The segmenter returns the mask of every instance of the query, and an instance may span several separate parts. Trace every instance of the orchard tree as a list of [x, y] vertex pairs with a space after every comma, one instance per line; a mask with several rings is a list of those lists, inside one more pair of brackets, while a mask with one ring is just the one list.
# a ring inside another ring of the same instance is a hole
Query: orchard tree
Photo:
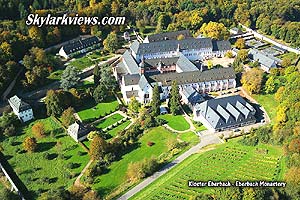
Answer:
[[257, 94], [261, 92], [263, 79], [263, 72], [262, 70], [257, 68], [253, 68], [243, 74], [241, 80], [242, 85], [246, 90], [250, 92], [250, 94]]
[[32, 132], [37, 138], [41, 138], [45, 136], [45, 128], [43, 123], [42, 122], [39, 122], [35, 123], [32, 127]]
[[176, 115], [180, 113], [180, 98], [179, 89], [177, 83], [177, 82], [175, 79], [172, 83], [170, 94], [170, 103], [169, 101], [170, 106], [170, 110], [173, 115]]
[[24, 141], [23, 140], [23, 145], [24, 149], [28, 152], [32, 152], [36, 151], [37, 147], [37, 142], [35, 138], [33, 137], [26, 137]]
[[112, 53], [114, 53], [119, 47], [119, 42], [117, 36], [118, 35], [114, 32], [111, 32], [103, 42], [104, 48], [106, 50]]
[[153, 89], [152, 99], [151, 104], [152, 113], [150, 113], [154, 116], [158, 116], [160, 113], [160, 95], [158, 85], [156, 84]]
[[62, 121], [62, 124], [66, 127], [67, 127], [75, 122], [75, 118], [74, 116], [75, 110], [71, 107], [67, 108], [69, 109], [64, 110], [61, 117]]
[[93, 160], [98, 160], [103, 159], [108, 147], [108, 145], [106, 141], [98, 135], [96, 135], [93, 139], [91, 143], [90, 151], [90, 155]]
[[73, 66], [70, 65], [66, 67], [66, 68], [63, 72], [61, 78], [61, 85], [60, 85], [65, 91], [77, 85], [80, 79], [78, 76], [79, 73], [77, 69]]

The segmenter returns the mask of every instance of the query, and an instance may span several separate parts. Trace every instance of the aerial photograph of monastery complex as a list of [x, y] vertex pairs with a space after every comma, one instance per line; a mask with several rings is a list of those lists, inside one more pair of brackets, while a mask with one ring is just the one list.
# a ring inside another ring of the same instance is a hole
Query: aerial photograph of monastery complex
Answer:
[[177, 0], [87, 0], [0, 0], [0, 200], [206, 200], [296, 200], [300, 198], [300, 0], [264, 0]]

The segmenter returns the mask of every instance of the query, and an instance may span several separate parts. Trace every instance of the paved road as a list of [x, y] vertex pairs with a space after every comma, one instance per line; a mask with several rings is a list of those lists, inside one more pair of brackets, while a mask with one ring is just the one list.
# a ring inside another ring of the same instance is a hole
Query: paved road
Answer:
[[246, 29], [246, 31], [247, 31], [251, 33], [256, 37], [262, 40], [264, 40], [275, 45], [288, 51], [296, 53], [296, 54], [300, 54], [300, 50], [298, 50], [296, 49], [285, 45], [277, 42], [257, 32], [241, 24], [240, 24], [242, 27]]
[[214, 134], [202, 134], [200, 143], [196, 145], [181, 155], [173, 161], [165, 166], [159, 171], [155, 173], [151, 176], [147, 178], [142, 182], [130, 190], [118, 199], [120, 200], [124, 200], [128, 199], [137, 193], [150, 184], [158, 178], [183, 161], [188, 157], [193, 154], [199, 152], [200, 149], [208, 145], [221, 143], [221, 140]]

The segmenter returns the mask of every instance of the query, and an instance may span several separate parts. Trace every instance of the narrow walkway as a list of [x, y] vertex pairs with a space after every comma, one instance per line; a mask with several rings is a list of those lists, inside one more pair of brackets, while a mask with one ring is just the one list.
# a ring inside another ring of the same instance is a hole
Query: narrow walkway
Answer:
[[188, 157], [193, 154], [198, 152], [204, 147], [211, 144], [217, 144], [221, 142], [221, 140], [214, 134], [211, 134], [207, 135], [201, 136], [201, 140], [198, 144], [191, 148], [187, 151], [174, 160], [163, 167], [162, 169], [155, 173], [151, 176], [147, 178], [139, 184], [134, 187], [127, 192], [118, 199], [120, 200], [124, 200], [128, 199], [137, 193], [150, 184], [158, 178], [165, 174], [170, 170], [183, 161]]
[[83, 176], [85, 172], [89, 167], [92, 163], [93, 161], [94, 160], [90, 160], [83, 170], [82, 170], [80, 174], [76, 179], [74, 183], [75, 186], [84, 186], [80, 181], [81, 177]]

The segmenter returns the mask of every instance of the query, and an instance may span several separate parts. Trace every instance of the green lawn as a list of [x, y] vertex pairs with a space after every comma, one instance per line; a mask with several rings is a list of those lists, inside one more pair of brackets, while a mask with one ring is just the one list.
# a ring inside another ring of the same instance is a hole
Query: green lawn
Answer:
[[192, 145], [194, 145], [198, 143], [200, 142], [198, 141], [200, 141], [198, 136], [193, 132], [188, 132], [184, 133], [180, 133], [178, 136], [179, 139], [183, 141], [187, 142]]
[[[176, 138], [176, 135], [161, 127], [150, 129], [150, 130], [141, 137], [139, 141], [140, 143], [138, 147], [130, 152], [124, 155], [121, 160], [113, 163], [109, 167], [109, 173], [102, 175], [96, 179], [96, 183], [91, 187], [99, 192], [101, 196], [107, 195], [115, 189], [121, 185], [126, 182], [126, 173], [129, 162], [135, 162], [143, 160], [143, 159], [153, 157], [151, 156], [157, 157], [163, 153], [167, 152], [167, 148], [166, 143], [170, 138]], [[156, 143], [151, 147], [147, 145], [148, 140], [149, 141]]]
[[264, 107], [269, 116], [271, 120], [271, 123], [275, 122], [273, 121], [275, 120], [278, 103], [275, 99], [274, 96], [274, 94], [262, 94], [258, 95], [252, 95], [254, 99], [258, 101], [258, 103]]
[[48, 79], [55, 80], [60, 80], [61, 78], [61, 76], [64, 70], [57, 70], [53, 72], [48, 76]]
[[131, 122], [132, 121], [128, 120], [127, 121], [123, 123], [118, 126], [107, 132], [109, 134], [113, 137], [115, 137], [118, 133], [126, 128]]
[[98, 128], [103, 129], [108, 127], [112, 125], [120, 120], [124, 118], [123, 116], [118, 113], [116, 113], [112, 115], [111, 116], [106, 118], [102, 120], [100, 120], [102, 121], [95, 126]]
[[283, 174], [285, 167], [284, 161], [281, 157], [283, 153], [281, 148], [279, 147], [268, 145], [259, 145], [254, 147], [250, 146], [244, 146], [238, 143], [237, 140], [232, 140], [227, 143], [219, 145], [216, 149], [211, 150], [207, 152], [195, 154], [191, 156], [164, 175], [159, 178], [130, 199], [192, 199], [200, 193], [214, 194], [214, 188], [209, 187], [197, 188], [188, 187], [188, 180], [209, 181], [207, 180], [225, 181], [230, 180], [233, 184], [235, 180], [247, 180], [251, 181], [260, 180], [264, 180], [268, 181], [275, 180], [283, 180]]
[[86, 108], [78, 112], [78, 114], [83, 121], [91, 119], [98, 119], [101, 115], [102, 117], [106, 115], [110, 112], [116, 111], [118, 107], [118, 101], [114, 98], [107, 102], [99, 103], [96, 106], [94, 102], [87, 103]]
[[82, 70], [91, 66], [94, 64], [95, 64], [95, 63], [91, 61], [88, 57], [89, 56], [85, 56], [78, 58], [74, 58], [75, 60], [70, 62], [69, 65], [76, 67], [78, 70]]
[[170, 114], [166, 114], [164, 115], [160, 115], [159, 118], [166, 120], [168, 125], [172, 128], [178, 131], [184, 131], [189, 129], [190, 127], [189, 123], [186, 121], [182, 115], [178, 115], [174, 116]]
[[[50, 189], [54, 190], [60, 187], [67, 188], [72, 185], [74, 180], [89, 161], [89, 157], [86, 151], [80, 146], [69, 136], [65, 134], [63, 128], [51, 118], [47, 118], [45, 119], [37, 120], [28, 125], [23, 128], [18, 136], [7, 138], [3, 138], [1, 144], [4, 150], [3, 152], [9, 163], [22, 181], [27, 187], [31, 194], [33, 200], [36, 198], [38, 191], [46, 191]], [[36, 152], [32, 153], [24, 152], [23, 149], [22, 143], [25, 138], [29, 136], [33, 136], [31, 129], [32, 125], [37, 122], [38, 121], [43, 123], [48, 134], [48, 136], [38, 139], [38, 148]], [[74, 168], [72, 169], [68, 166], [69, 162], [74, 164]], [[56, 145], [58, 141], [60, 145]]]

